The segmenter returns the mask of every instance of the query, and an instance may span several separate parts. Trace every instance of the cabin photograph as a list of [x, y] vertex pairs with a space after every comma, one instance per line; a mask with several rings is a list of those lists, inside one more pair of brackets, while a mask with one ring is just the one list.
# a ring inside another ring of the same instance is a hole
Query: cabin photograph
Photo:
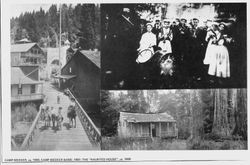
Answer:
[[150, 137], [154, 138], [155, 137], [163, 138], [172, 137], [177, 137], [176, 119], [175, 121], [172, 116], [168, 115], [167, 113], [151, 114], [136, 113], [120, 112], [120, 115], [118, 123], [118, 129], [117, 127], [119, 137], [146, 137], [144, 138]]
[[235, 88], [231, 89], [194, 89], [172, 90], [109, 90], [101, 90], [101, 109], [102, 125], [101, 129], [102, 139], [101, 149], [104, 150], [247, 150], [247, 90], [243, 88], [238, 89]]

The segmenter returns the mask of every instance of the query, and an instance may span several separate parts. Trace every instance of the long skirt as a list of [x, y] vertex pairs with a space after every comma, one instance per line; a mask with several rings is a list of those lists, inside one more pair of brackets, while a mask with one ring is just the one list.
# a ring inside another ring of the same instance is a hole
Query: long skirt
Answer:
[[166, 54], [172, 53], [172, 49], [171, 42], [168, 40], [163, 41], [165, 40], [161, 40], [158, 45], [158, 47], [160, 47], [163, 52], [164, 50], [165, 55]]
[[229, 53], [227, 48], [223, 45], [212, 45], [213, 50], [209, 50], [211, 54], [210, 55], [209, 67], [208, 74], [214, 76], [226, 78], [230, 77], [230, 68]]
[[205, 57], [203, 61], [204, 64], [207, 65], [208, 65], [215, 62], [214, 54], [215, 54], [216, 49], [216, 45], [209, 43], [206, 50]]

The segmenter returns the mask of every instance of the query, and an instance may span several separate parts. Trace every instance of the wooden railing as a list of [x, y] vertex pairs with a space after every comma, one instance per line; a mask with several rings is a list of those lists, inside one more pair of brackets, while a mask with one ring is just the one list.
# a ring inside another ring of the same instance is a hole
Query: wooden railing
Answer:
[[30, 145], [31, 145], [32, 142], [34, 138], [36, 129], [38, 128], [38, 125], [37, 125], [40, 118], [41, 112], [41, 110], [39, 110], [38, 115], [37, 113], [36, 117], [31, 126], [28, 133], [25, 138], [20, 148], [22, 150], [28, 150]]
[[76, 105], [77, 106], [76, 109], [77, 114], [80, 120], [82, 125], [86, 132], [91, 142], [95, 144], [100, 145], [101, 139], [101, 134], [99, 130], [95, 125], [91, 119], [82, 107], [81, 105], [69, 89], [67, 89], [68, 92], [71, 98], [74, 98]]

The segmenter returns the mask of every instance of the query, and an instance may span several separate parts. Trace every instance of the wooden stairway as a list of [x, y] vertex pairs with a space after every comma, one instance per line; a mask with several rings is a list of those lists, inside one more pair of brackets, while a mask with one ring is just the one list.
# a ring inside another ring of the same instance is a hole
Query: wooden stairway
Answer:
[[100, 146], [95, 145], [91, 143], [78, 117], [76, 117], [76, 128], [69, 128], [69, 122], [67, 116], [67, 108], [69, 104], [70, 100], [68, 96], [64, 95], [61, 92], [60, 97], [60, 104], [57, 104], [55, 91], [54, 91], [50, 88], [45, 91], [45, 92], [48, 97], [47, 105], [52, 106], [57, 109], [60, 105], [63, 109], [62, 110], [62, 114], [64, 119], [62, 123], [62, 127], [61, 130], [57, 130], [53, 129], [50, 127], [45, 128], [44, 126], [44, 122], [40, 121], [39, 120], [38, 127], [39, 129], [33, 140], [31, 145], [28, 150], [47, 150], [45, 151], [54, 150], [100, 150]]

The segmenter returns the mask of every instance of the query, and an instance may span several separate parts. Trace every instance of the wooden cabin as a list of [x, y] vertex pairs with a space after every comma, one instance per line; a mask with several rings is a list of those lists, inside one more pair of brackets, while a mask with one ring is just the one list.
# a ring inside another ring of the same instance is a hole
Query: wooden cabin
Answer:
[[120, 112], [120, 115], [118, 123], [118, 136], [121, 137], [157, 137], [164, 138], [173, 137], [177, 137], [178, 133], [178, 131], [176, 127], [176, 121], [173, 117], [166, 113], [148, 114], [140, 113], [136, 113]]

